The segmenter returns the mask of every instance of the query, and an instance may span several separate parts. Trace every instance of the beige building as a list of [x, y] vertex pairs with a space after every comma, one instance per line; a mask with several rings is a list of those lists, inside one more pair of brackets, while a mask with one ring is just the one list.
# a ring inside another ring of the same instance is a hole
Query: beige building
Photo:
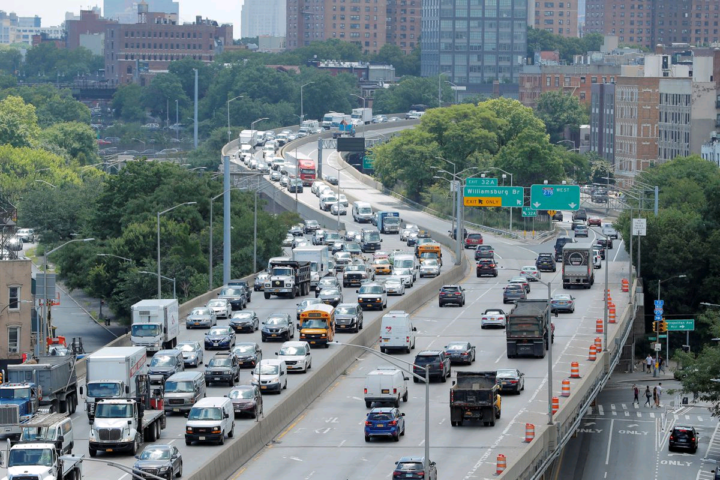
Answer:
[[[553, 0], [551, 1], [541, 0], [534, 3], [535, 6], [533, 14], [528, 17], [528, 23], [535, 28], [545, 30], [564, 37], [578, 37], [578, 0], [562, 1]], [[532, 7], [528, 9], [532, 12]]]
[[20, 359], [23, 353], [30, 355], [32, 351], [34, 335], [31, 328], [32, 322], [33, 299], [32, 288], [32, 268], [30, 259], [0, 260], [0, 358], [14, 360]]

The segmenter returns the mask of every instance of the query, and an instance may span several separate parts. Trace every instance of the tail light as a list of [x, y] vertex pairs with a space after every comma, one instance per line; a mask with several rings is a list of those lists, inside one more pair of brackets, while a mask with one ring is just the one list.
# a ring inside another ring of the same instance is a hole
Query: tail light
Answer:
[[454, 400], [454, 392], [452, 389], [450, 392], [450, 402], [452, 403]]
[[417, 475], [422, 478], [424, 478], [425, 473], [423, 472], [417, 472]]
[[367, 394], [368, 392], [367, 388], [364, 388], [364, 394]]
[[510, 383], [512, 384], [516, 384], [519, 382], [516, 380], [511, 380]]
[[469, 353], [467, 352], [463, 352], [462, 355], [465, 356], [469, 355]]
[[671, 440], [675, 440], [673, 435], [672, 435], [668, 438]]
[[397, 393], [397, 389], [395, 388], [393, 388], [393, 394], [396, 394]]
[[392, 426], [396, 426], [397, 424], [397, 420], [394, 420], [388, 423], [390, 424], [388, 425]]
[[462, 294], [459, 292], [458, 292], [454, 295], [459, 296]]
[[410, 338], [408, 335], [406, 338], [406, 342], [410, 343], [408, 342], [410, 342]]
[[365, 424], [367, 426], [371, 426], [372, 424], [372, 422], [368, 421], [366, 421]]

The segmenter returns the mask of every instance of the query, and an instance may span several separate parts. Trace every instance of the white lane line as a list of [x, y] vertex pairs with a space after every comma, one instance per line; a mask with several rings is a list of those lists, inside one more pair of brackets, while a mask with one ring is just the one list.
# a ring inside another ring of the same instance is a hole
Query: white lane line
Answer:
[[338, 446], [338, 447], [342, 447], [343, 445], [344, 443], [345, 445], [346, 440], [343, 440]]
[[172, 439], [174, 440], [170, 440], [168, 443], [168, 444], [172, 444], [176, 439]]
[[425, 442], [424, 438], [419, 444], [418, 446], [423, 446]]
[[119, 479], [117, 480], [122, 480], [124, 478], [128, 476], [128, 474], [124, 474], [123, 476], [119, 477]]
[[708, 448], [706, 452], [705, 458], [707, 458], [711, 447], [712, 447], [719, 428], [720, 428], [720, 424], [719, 422], [716, 426], [712, 436], [708, 445]]
[[599, 415], [604, 415], [604, 410], [602, 405], [598, 405], [598, 409]]
[[609, 434], [607, 450], [606, 459], [606, 465], [610, 464], [609, 463], [611, 445], [614, 422], [614, 418], [611, 422]]

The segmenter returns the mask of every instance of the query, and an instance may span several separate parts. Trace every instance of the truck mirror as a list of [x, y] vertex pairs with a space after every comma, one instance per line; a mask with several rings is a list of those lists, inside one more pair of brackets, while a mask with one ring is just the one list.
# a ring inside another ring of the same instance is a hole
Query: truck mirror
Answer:
[[79, 388], [79, 392], [82, 397], [84, 394], [84, 389], [81, 385]]
[[409, 381], [409, 378], [404, 376], [403, 378], [405, 381]]
[[128, 425], [132, 425], [132, 420], [128, 420], [127, 423]]
[[380, 242], [383, 242], [383, 239], [381, 239]]
[[129, 386], [125, 386], [125, 394], [129, 394], [130, 393], [130, 389]]
[[275, 352], [275, 355], [277, 356], [280, 354], [277, 352]]
[[414, 327], [413, 326], [412, 331], [416, 332], [414, 331], [417, 331], [417, 329], [418, 328]]
[[59, 436], [57, 441], [61, 444], [64, 442], [64, 435], [61, 435]]
[[226, 419], [229, 418], [229, 415], [226, 411], [224, 414], [224, 418]]

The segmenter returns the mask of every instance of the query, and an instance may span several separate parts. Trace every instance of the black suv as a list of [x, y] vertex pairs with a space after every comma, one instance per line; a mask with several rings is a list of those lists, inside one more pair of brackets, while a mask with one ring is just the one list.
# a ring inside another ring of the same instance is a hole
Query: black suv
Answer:
[[489, 245], [479, 245], [475, 252], [475, 260], [477, 261], [483, 258], [494, 259], [494, 248]]
[[566, 243], [576, 243], [575, 239], [568, 237], [557, 237], [554, 249], [555, 251], [555, 261], [562, 261], [562, 249]]
[[[449, 356], [442, 350], [427, 350], [418, 353], [414, 360], [413, 371], [418, 376], [425, 377], [425, 367], [429, 365], [429, 375], [431, 379], [436, 378], [445, 383], [447, 377], [451, 377], [451, 361]], [[418, 383], [419, 381], [417, 377], [413, 376], [414, 382]]]
[[479, 259], [476, 268], [476, 275], [478, 278], [484, 275], [490, 275], [497, 278], [498, 274], [497, 265], [493, 259]]
[[465, 292], [462, 286], [458, 285], [444, 285], [439, 291], [439, 307], [442, 307], [447, 304], [456, 304], [459, 306], [464, 306], [465, 302]]
[[205, 383], [208, 385], [214, 382], [227, 382], [230, 387], [234, 386], [235, 382], [239, 382], [240, 378], [240, 364], [235, 354], [230, 352], [226, 353], [218, 353], [208, 362], [204, 373], [205, 377]]
[[252, 290], [248, 282], [244, 280], [237, 279], [233, 279], [228, 282], [228, 286], [235, 287], [244, 287], [246, 299], [246, 303], [251, 303]]
[[582, 220], [587, 221], [587, 213], [586, 209], [582, 208], [581, 208], [574, 212], [572, 216], [572, 220]]
[[536, 260], [536, 268], [540, 271], [547, 271], [556, 272], [556, 262], [553, 254], [549, 253], [541, 253]]
[[601, 238], [596, 240], [595, 244], [604, 247], [602, 248], [607, 247], [607, 249], [613, 249], [613, 239], [611, 238]]
[[668, 446], [669, 451], [680, 448], [685, 449], [689, 449], [692, 453], [696, 453], [699, 443], [699, 436], [695, 428], [691, 426], [675, 426], [670, 434]]

